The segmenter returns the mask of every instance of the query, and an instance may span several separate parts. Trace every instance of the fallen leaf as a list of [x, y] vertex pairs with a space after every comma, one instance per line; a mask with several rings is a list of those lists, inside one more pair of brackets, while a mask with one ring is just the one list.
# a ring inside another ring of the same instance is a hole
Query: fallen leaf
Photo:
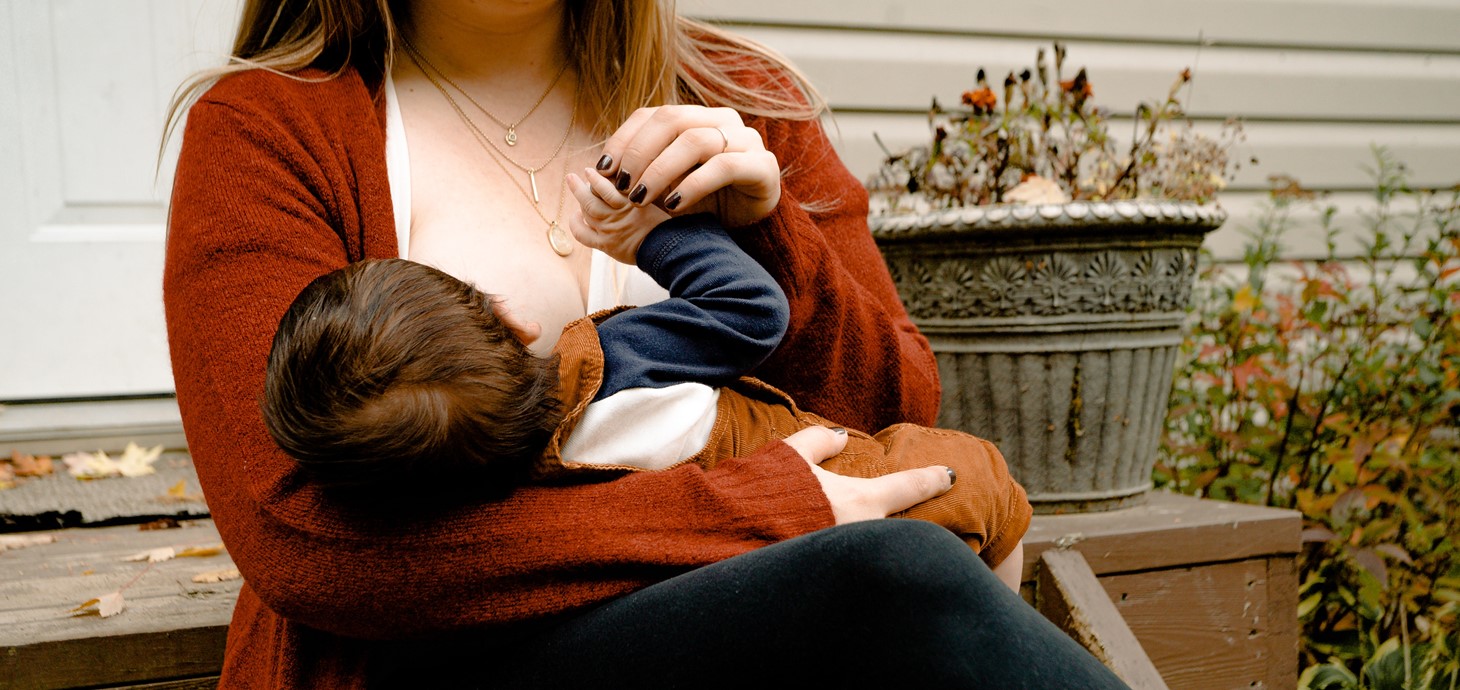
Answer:
[[119, 472], [117, 465], [105, 452], [99, 450], [95, 453], [79, 452], [63, 455], [61, 460], [67, 467], [69, 474], [78, 479], [95, 479], [116, 476]]
[[78, 452], [62, 456], [62, 461], [67, 465], [69, 474], [79, 479], [94, 479], [119, 476], [128, 477], [137, 477], [155, 473], [154, 463], [160, 456], [163, 447], [159, 445], [149, 449], [144, 449], [134, 443], [129, 443], [117, 460], [114, 460], [103, 451], [99, 450], [94, 453]]
[[132, 562], [145, 561], [151, 563], [163, 562], [174, 558], [177, 554], [176, 550], [172, 547], [159, 547], [125, 557], [124, 561]]
[[205, 502], [202, 493], [186, 493], [186, 480], [180, 480], [175, 484], [169, 488], [166, 494], [157, 498], [159, 502], [169, 503], [174, 502]]
[[163, 446], [158, 445], [148, 449], [144, 449], [134, 443], [129, 442], [117, 464], [119, 473], [125, 477], [134, 477], [147, 475], [155, 473], [155, 469], [152, 465], [160, 456]]
[[193, 576], [191, 580], [196, 583], [215, 583], [234, 580], [242, 578], [239, 570], [234, 568], [210, 571], [199, 573]]
[[98, 615], [104, 618], [120, 613], [126, 607], [121, 591], [118, 590], [87, 601], [69, 611], [75, 616]]
[[53, 535], [46, 534], [32, 535], [25, 535], [0, 535], [0, 551], [23, 548], [43, 544], [54, 543], [57, 538]]
[[52, 459], [48, 456], [36, 456], [12, 450], [11, 461], [16, 476], [28, 476], [35, 477], [48, 475], [53, 473], [54, 467]]
[[181, 528], [181, 524], [177, 519], [169, 517], [164, 517], [149, 522], [138, 524], [139, 531], [148, 531]]
[[218, 555], [224, 553], [225, 549], [223, 543], [218, 543], [213, 545], [193, 547], [188, 547], [176, 552], [176, 557], [209, 557]]

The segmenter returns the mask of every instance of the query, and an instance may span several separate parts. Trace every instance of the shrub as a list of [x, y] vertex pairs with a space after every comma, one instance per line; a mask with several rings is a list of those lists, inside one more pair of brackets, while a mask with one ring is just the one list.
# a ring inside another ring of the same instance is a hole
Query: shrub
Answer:
[[[1457, 439], [1460, 382], [1460, 187], [1440, 193], [1410, 190], [1403, 166], [1381, 149], [1375, 151], [1375, 210], [1364, 217], [1359, 258], [1342, 260], [1334, 208], [1288, 179], [1278, 179], [1269, 206], [1250, 232], [1240, 269], [1224, 270], [1205, 256], [1155, 478], [1169, 489], [1202, 496], [1298, 509], [1305, 519], [1300, 558], [1303, 688], [1457, 688], [1460, 670], [1460, 443]], [[1320, 261], [1281, 262], [1277, 256], [1297, 210], [1318, 206], [1328, 255]]]

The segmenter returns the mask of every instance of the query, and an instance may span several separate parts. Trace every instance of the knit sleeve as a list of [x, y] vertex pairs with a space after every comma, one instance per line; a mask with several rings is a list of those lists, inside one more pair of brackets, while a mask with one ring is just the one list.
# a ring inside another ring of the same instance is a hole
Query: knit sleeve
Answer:
[[870, 432], [900, 422], [933, 425], [940, 400], [937, 366], [928, 343], [909, 319], [867, 225], [867, 192], [842, 164], [818, 122], [755, 119], [748, 123], [759, 130], [783, 169], [782, 198], [768, 219], [734, 232], [740, 245], [775, 277], [787, 295], [791, 309], [790, 327], [779, 348], [754, 374], [786, 391], [803, 407], [852, 428]]
[[[311, 485], [266, 433], [258, 406], [267, 355], [279, 319], [299, 290], [313, 278], [359, 258], [391, 252], [389, 231], [366, 233], [368, 216], [389, 216], [382, 144], [367, 92], [356, 84], [352, 91], [328, 82], [304, 84], [250, 74], [226, 79], [191, 109], [176, 174], [166, 250], [164, 300], [174, 375], [188, 443], [216, 525], [249, 587], [271, 610], [296, 622], [340, 635], [364, 638], [400, 638], [540, 617], [590, 606], [703, 565], [833, 524], [830, 508], [807, 464], [785, 443], [771, 443], [749, 459], [724, 461], [708, 472], [694, 465], [585, 485], [521, 488], [504, 500], [488, 501], [461, 489], [461, 500], [349, 502]], [[449, 494], [450, 479], [440, 478], [441, 493]]]

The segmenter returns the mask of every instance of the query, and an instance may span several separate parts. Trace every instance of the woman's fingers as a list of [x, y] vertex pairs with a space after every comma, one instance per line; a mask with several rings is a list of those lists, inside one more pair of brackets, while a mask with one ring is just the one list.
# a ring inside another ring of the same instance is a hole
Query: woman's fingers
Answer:
[[875, 478], [859, 478], [842, 476], [821, 469], [818, 464], [840, 452], [846, 441], [845, 431], [839, 434], [823, 427], [809, 427], [784, 440], [812, 465], [812, 471], [820, 482], [830, 504], [837, 524], [883, 518], [945, 493], [952, 486], [952, 476], [946, 467], [935, 466], [907, 470]]
[[[735, 150], [735, 146], [749, 144], [749, 135], [754, 135], [755, 143], [759, 146], [759, 135], [745, 126], [738, 113], [728, 108], [709, 108], [698, 106], [664, 106], [636, 111], [605, 143], [604, 153], [612, 162], [602, 174], [613, 179], [618, 190], [625, 193], [636, 203], [656, 198], [658, 194], [650, 194], [649, 182], [662, 192], [667, 182], [682, 176], [701, 158], [697, 155], [680, 157], [678, 169], [670, 169], [667, 162], [656, 168], [654, 178], [644, 177], [651, 166], [682, 135], [692, 130], [703, 130], [685, 142], [685, 146], [706, 150], [705, 158], [726, 149]], [[726, 139], [721, 138], [720, 131], [726, 132]], [[730, 141], [731, 146], [725, 147], [724, 141]]]
[[755, 151], [737, 152], [715, 156], [687, 175], [667, 196], [666, 208], [671, 211], [691, 208], [716, 192], [727, 189], [745, 203], [721, 205], [733, 207], [722, 213], [722, 220], [727, 226], [734, 227], [748, 224], [770, 213], [780, 201], [779, 164], [774, 154], [763, 149]]

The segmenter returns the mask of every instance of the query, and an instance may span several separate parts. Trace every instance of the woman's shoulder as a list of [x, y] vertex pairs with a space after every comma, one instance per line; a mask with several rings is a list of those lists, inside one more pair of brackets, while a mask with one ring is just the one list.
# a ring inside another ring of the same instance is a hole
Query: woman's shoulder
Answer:
[[374, 97], [356, 70], [349, 68], [335, 72], [311, 69], [288, 73], [260, 68], [253, 68], [231, 73], [222, 77], [202, 94], [195, 105], [215, 106], [238, 112], [245, 115], [290, 121], [301, 119], [315, 120], [354, 119], [375, 110]]

